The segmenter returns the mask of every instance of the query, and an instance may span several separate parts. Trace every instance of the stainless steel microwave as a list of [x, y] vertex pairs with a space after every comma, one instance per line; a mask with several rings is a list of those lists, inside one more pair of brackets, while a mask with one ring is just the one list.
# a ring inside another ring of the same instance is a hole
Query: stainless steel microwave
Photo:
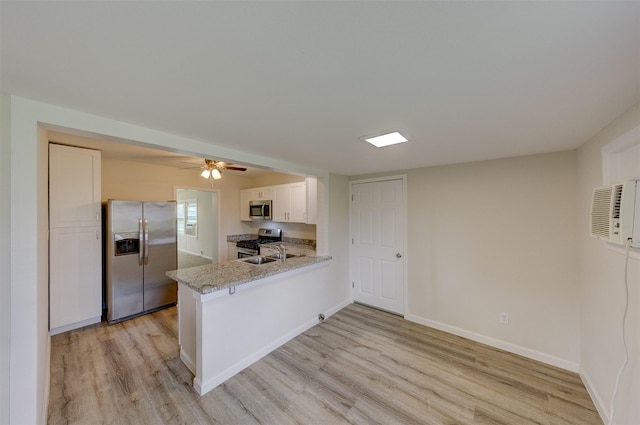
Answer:
[[270, 220], [272, 217], [271, 213], [272, 205], [272, 200], [260, 200], [258, 201], [250, 201], [249, 210], [250, 210], [249, 215], [252, 220]]

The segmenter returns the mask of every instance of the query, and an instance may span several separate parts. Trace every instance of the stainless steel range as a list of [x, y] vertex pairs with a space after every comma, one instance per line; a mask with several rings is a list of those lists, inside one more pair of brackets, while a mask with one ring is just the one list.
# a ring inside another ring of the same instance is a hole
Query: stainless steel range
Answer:
[[249, 240], [240, 241], [236, 243], [238, 258], [244, 258], [259, 255], [260, 251], [260, 244], [278, 242], [282, 242], [282, 233], [281, 229], [272, 229], [260, 228], [258, 232], [258, 238]]

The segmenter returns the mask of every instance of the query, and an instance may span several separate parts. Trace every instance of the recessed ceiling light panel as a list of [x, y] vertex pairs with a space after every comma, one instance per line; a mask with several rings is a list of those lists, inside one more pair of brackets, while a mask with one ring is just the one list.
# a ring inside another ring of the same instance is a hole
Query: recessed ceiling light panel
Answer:
[[366, 141], [377, 147], [383, 147], [396, 144], [407, 142], [408, 140], [401, 132], [400, 130], [395, 130], [390, 132], [386, 132], [383, 134], [379, 134], [372, 136], [365, 136], [361, 138]]

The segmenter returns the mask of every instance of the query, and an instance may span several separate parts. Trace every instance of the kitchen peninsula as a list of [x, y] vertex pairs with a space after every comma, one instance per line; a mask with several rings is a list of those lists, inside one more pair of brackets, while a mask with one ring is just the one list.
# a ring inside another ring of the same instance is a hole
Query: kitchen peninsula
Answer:
[[[305, 252], [301, 255], [262, 264], [253, 264], [240, 260], [235, 260], [167, 272], [167, 276], [179, 282], [178, 303], [180, 358], [195, 376], [193, 384], [197, 392], [202, 395], [296, 336], [318, 323], [320, 314], [329, 315], [335, 312], [321, 311], [322, 299], [319, 282], [326, 278], [324, 271], [331, 257]], [[296, 249], [289, 247], [293, 254]]]

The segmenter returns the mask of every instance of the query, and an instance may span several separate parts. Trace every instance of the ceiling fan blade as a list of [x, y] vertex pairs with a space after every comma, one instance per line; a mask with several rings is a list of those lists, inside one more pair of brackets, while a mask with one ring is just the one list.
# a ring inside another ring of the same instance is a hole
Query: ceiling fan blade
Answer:
[[248, 169], [244, 167], [226, 166], [225, 169], [228, 170], [242, 171], [246, 171]]

